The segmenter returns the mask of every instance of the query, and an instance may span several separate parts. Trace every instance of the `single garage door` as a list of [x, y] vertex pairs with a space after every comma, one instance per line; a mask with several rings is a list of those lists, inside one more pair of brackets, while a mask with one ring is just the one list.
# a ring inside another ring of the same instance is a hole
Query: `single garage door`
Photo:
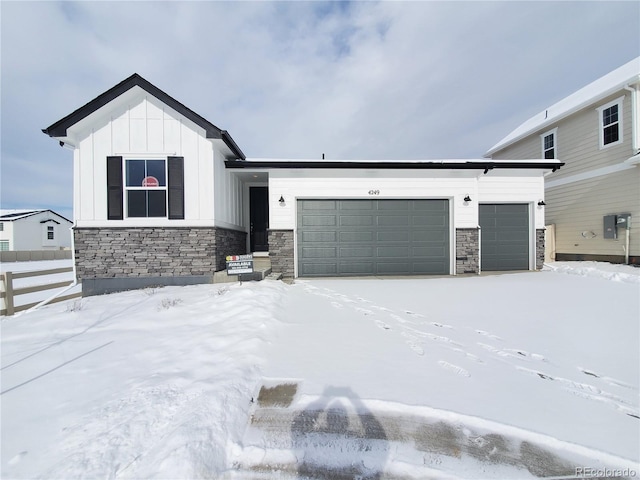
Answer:
[[445, 200], [324, 200], [298, 200], [297, 230], [298, 276], [402, 275], [407, 274], [449, 274], [449, 201]]
[[481, 271], [529, 270], [529, 208], [527, 204], [479, 204], [479, 222], [481, 229]]

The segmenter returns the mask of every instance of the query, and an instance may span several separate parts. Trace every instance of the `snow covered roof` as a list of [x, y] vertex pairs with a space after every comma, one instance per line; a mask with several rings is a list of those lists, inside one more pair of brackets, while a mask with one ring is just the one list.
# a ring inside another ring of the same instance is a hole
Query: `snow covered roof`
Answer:
[[64, 217], [49, 209], [36, 209], [38, 210], [30, 209], [0, 209], [0, 221], [13, 221], [28, 217], [37, 214], [46, 212], [50, 212], [55, 215], [65, 220], [70, 223], [73, 223]]
[[598, 79], [554, 104], [543, 111], [535, 115], [523, 123], [487, 151], [484, 157], [489, 157], [496, 152], [512, 144], [528, 135], [544, 128], [579, 110], [604, 98], [620, 90], [627, 85], [640, 82], [640, 57], [637, 57], [624, 65]]

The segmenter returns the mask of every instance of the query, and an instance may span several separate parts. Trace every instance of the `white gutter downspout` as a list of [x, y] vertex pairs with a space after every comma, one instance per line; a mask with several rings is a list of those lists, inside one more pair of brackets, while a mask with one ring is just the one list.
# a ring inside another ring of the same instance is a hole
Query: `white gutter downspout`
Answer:
[[60, 296], [69, 290], [78, 285], [76, 266], [75, 257], [75, 245], [74, 230], [76, 226], [75, 221], [71, 228], [70, 226], [71, 236], [71, 247], [73, 263], [72, 264], [73, 278], [73, 282], [63, 290], [53, 295], [27, 310], [23, 312], [20, 312], [13, 316], [18, 316], [24, 313], [34, 311], [40, 307], [49, 303], [56, 298]]
[[[633, 151], [632, 158], [640, 152], [640, 124], [637, 122], [640, 122], [640, 98], [638, 94], [638, 90], [640, 87], [640, 82], [636, 82], [633, 89], [630, 85], [625, 85], [624, 89], [631, 92], [631, 103], [632, 125], [632, 149]], [[630, 233], [630, 225], [627, 223], [625, 230], [625, 264], [629, 265]]]
[[632, 125], [632, 146], [633, 154], [632, 156], [637, 154], [640, 150], [640, 126], [638, 122], [640, 121], [640, 115], [639, 108], [640, 110], [638, 91], [640, 85], [639, 81], [634, 84], [636, 88], [633, 88], [629, 85], [625, 85], [624, 89], [631, 92], [631, 103]]

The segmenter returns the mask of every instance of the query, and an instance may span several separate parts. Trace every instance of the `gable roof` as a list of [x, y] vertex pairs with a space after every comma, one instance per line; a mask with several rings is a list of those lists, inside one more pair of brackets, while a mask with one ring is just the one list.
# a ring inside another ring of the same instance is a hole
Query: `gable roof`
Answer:
[[484, 156], [489, 157], [496, 152], [512, 144], [537, 131], [541, 130], [578, 111], [622, 89], [628, 85], [640, 82], [640, 57], [637, 57], [624, 65], [598, 79], [575, 92], [528, 119], [487, 151]]
[[206, 138], [222, 140], [238, 158], [245, 159], [244, 154], [226, 130], [221, 130], [204, 118], [158, 88], [136, 73], [124, 80], [65, 117], [41, 131], [53, 138], [65, 137], [69, 128], [96, 111], [127, 91], [136, 86], [141, 88], [202, 128], [206, 131]]
[[0, 212], [0, 221], [13, 221], [29, 217], [38, 214], [42, 213], [49, 212], [66, 221], [70, 223], [74, 223], [68, 219], [50, 209], [40, 209], [36, 210], [30, 209], [2, 209]]

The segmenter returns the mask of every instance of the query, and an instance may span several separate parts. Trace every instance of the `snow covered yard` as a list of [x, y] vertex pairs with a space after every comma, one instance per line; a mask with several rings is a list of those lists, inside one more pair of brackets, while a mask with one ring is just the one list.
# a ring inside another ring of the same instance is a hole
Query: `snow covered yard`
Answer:
[[[292, 426], [278, 449], [269, 447], [259, 429], [246, 428], [261, 386], [290, 382], [298, 385], [288, 411], [304, 411], [311, 405], [341, 404], [349, 411], [372, 412], [383, 430], [389, 418], [421, 418], [450, 426], [447, 432], [479, 442], [493, 437], [472, 436], [469, 432], [489, 432], [545, 446], [568, 457], [593, 461], [584, 468], [623, 467], [640, 475], [640, 414], [639, 410], [640, 348], [640, 269], [583, 262], [552, 264], [543, 272], [460, 278], [299, 280], [293, 285], [271, 282], [148, 289], [66, 302], [2, 321], [2, 478], [160, 478], [247, 477], [229, 470], [236, 464], [264, 463], [268, 459], [299, 462], [323, 453], [303, 451], [298, 443], [288, 453], [281, 448], [295, 436]], [[477, 458], [427, 451], [417, 443], [397, 441], [389, 429], [369, 447], [368, 466], [407, 477], [499, 478], [530, 477], [530, 472], [495, 465], [479, 470]], [[345, 462], [332, 451], [328, 462]]]

